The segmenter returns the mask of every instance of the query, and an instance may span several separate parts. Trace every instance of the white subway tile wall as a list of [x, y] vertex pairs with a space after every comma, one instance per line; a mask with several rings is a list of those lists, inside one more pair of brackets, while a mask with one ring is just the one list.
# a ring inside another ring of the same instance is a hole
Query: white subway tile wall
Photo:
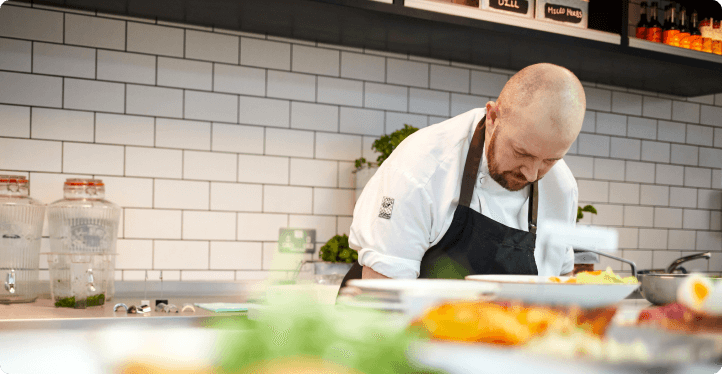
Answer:
[[[31, 176], [31, 194], [47, 204], [61, 197], [63, 179], [70, 177], [97, 177], [106, 180], [108, 199], [122, 205], [123, 216], [119, 238], [118, 280], [139, 280], [147, 269], [156, 279], [161, 269], [165, 279], [238, 281], [265, 279], [270, 272], [286, 269], [297, 257], [278, 255], [276, 243], [280, 227], [316, 228], [317, 249], [335, 234], [348, 233], [354, 208], [353, 161], [358, 157], [377, 158], [370, 145], [377, 138], [408, 125], [423, 128], [496, 99], [513, 71], [371, 50], [356, 49], [262, 35], [244, 34], [142, 19], [124, 19], [105, 14], [81, 14], [61, 8], [40, 9], [5, 3], [0, 11], [0, 170]], [[663, 267], [678, 256], [699, 250], [714, 250], [713, 260], [694, 264], [695, 269], [722, 271], [722, 186], [722, 94], [687, 99], [585, 82], [587, 109], [581, 134], [565, 158], [579, 185], [579, 204], [593, 204], [599, 212], [582, 222], [618, 229], [622, 256], [636, 261], [640, 268]], [[621, 263], [606, 260], [602, 264], [623, 270]]]

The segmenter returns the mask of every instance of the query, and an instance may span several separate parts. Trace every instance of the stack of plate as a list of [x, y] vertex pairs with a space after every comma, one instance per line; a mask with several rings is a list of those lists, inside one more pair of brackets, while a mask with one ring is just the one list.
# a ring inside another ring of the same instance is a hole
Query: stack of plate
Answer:
[[447, 301], [472, 300], [490, 300], [496, 298], [499, 288], [497, 284], [485, 282], [473, 282], [462, 280], [434, 279], [357, 279], [348, 282], [348, 286], [342, 290], [342, 296], [338, 298], [338, 303], [350, 306], [370, 308], [382, 310], [401, 312], [411, 316], [417, 316], [423, 313], [426, 309]]

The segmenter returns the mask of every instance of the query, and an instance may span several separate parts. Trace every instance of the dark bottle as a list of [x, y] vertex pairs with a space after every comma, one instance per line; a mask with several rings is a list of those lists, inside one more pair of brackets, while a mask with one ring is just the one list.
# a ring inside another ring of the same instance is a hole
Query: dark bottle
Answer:
[[663, 44], [673, 45], [673, 41], [675, 36], [679, 33], [679, 28], [677, 24], [677, 13], [676, 4], [673, 2], [669, 7], [668, 13], [669, 15], [663, 29]]
[[648, 19], [647, 21], [647, 3], [643, 1], [640, 5], [640, 19], [637, 25], [636, 30], [636, 38], [642, 39], [646, 38]]
[[683, 40], [690, 36], [690, 30], [687, 23], [687, 18], [686, 11], [685, 7], [681, 7], [678, 17], [679, 19], [679, 32], [675, 35], [672, 38], [670, 45], [681, 47], [682, 41]]
[[690, 35], [693, 36], [701, 36], [701, 33], [699, 29], [699, 24], [698, 15], [696, 10], [693, 10], [690, 19]]
[[679, 21], [679, 26], [680, 34], [685, 34], [685, 37], [691, 34], [690, 31], [687, 20], [687, 12], [685, 7], [681, 7], [678, 17]]
[[646, 40], [654, 42], [662, 42], [662, 25], [657, 21], [658, 6], [658, 2], [651, 2], [651, 10], [648, 24], [647, 29]]

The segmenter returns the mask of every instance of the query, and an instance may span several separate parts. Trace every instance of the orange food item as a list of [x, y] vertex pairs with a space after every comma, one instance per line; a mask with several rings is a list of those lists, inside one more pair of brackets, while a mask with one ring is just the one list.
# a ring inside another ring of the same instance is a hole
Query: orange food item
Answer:
[[554, 312], [550, 309], [544, 308], [526, 308], [517, 314], [517, 319], [522, 325], [526, 325], [532, 335], [537, 335], [546, 331], [550, 324], [554, 322], [559, 316], [559, 314]]
[[552, 276], [552, 277], [549, 278], [549, 281], [553, 283], [561, 283], [561, 282], [560, 278]]
[[488, 303], [465, 302], [463, 303], [445, 304], [428, 312], [421, 320], [422, 325], [428, 330], [432, 337], [436, 339], [481, 342], [505, 345], [514, 345], [525, 342], [530, 338], [531, 334], [528, 328], [520, 323], [512, 313], [508, 313], [499, 305]]
[[517, 303], [465, 302], [454, 302], [441, 305], [429, 311], [412, 325], [426, 330], [433, 339], [485, 343], [511, 346], [524, 344], [532, 338], [545, 334], [550, 331], [567, 331], [577, 327], [597, 336], [602, 336], [616, 312], [616, 308], [606, 308], [590, 310], [582, 310], [578, 308], [561, 309], [541, 306], [526, 307]]

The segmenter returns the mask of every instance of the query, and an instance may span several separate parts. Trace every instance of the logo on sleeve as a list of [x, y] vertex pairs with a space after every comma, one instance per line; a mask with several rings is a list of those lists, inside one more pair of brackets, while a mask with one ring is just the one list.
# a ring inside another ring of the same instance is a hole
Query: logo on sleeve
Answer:
[[389, 197], [383, 197], [380, 209], [379, 216], [380, 218], [389, 219], [391, 218], [394, 203], [394, 199]]

